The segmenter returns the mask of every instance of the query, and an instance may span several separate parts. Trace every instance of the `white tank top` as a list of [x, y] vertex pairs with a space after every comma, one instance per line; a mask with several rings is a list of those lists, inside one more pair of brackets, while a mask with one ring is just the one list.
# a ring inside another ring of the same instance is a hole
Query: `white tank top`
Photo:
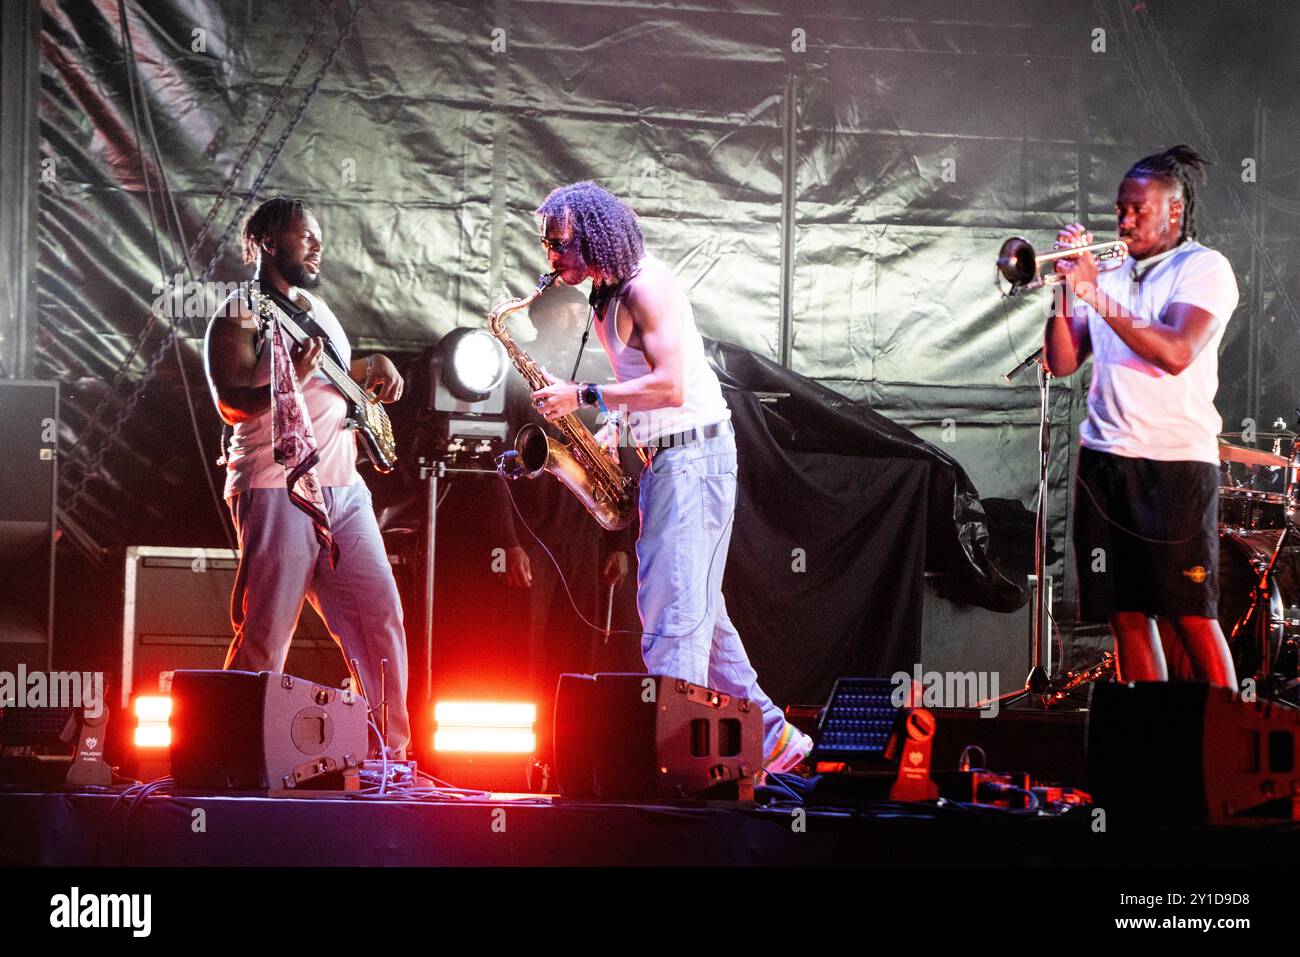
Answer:
[[[360, 480], [356, 465], [357, 449], [355, 432], [344, 428], [348, 403], [322, 372], [318, 371], [301, 385], [318, 448], [317, 478], [322, 487], [350, 486]], [[227, 455], [227, 477], [224, 496], [228, 498], [250, 488], [285, 488], [284, 468], [275, 462], [271, 442], [271, 412], [262, 415], [234, 425]], [[350, 344], [340, 322], [323, 301], [305, 290], [294, 290], [308, 301], [312, 318], [329, 337], [345, 367], [351, 362]], [[257, 358], [253, 386], [270, 388], [270, 348], [263, 347]], [[251, 331], [257, 328], [257, 320], [247, 319], [240, 324]]]
[[[731, 414], [722, 396], [719, 380], [707, 362], [702, 338], [697, 329], [689, 301], [679, 285], [677, 319], [681, 323], [680, 338], [683, 355], [684, 401], [681, 407], [667, 407], [629, 414], [626, 419], [636, 443], [643, 444], [659, 437], [728, 420]], [[604, 319], [595, 322], [596, 334], [610, 360], [616, 379], [622, 383], [651, 373], [643, 352], [622, 341], [617, 332], [619, 298], [615, 297]], [[649, 262], [663, 265], [645, 256], [637, 266], [638, 271]]]

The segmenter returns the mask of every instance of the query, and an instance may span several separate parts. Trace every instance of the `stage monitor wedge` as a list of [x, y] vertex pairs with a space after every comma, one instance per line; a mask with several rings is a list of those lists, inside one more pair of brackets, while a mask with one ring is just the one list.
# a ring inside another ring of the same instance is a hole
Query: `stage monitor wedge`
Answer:
[[1124, 684], [1099, 684], [1092, 687], [1087, 726], [1088, 788], [1113, 825], [1145, 826], [1151, 822], [1192, 824], [1275, 823], [1279, 820], [1300, 820], [1300, 711], [1263, 701], [1243, 701], [1231, 691], [1188, 682], [1139, 682]]
[[710, 796], [752, 799], [754, 776], [762, 769], [762, 714], [753, 702], [665, 676], [640, 674], [561, 675], [555, 706], [556, 777], [563, 796], [614, 799], [665, 799]]
[[276, 791], [298, 789], [327, 776], [346, 786], [348, 775], [354, 782], [368, 746], [368, 717], [366, 700], [351, 693], [280, 673], [196, 670], [177, 670], [172, 687], [172, 775], [178, 789]]

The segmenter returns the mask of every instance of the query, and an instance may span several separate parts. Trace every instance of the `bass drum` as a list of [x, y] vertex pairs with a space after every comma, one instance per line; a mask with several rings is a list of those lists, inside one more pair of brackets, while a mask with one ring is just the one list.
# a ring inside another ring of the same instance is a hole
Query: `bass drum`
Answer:
[[[1220, 529], [1219, 620], [1232, 652], [1239, 681], [1248, 677], [1263, 676], [1267, 686], [1260, 688], [1261, 694], [1296, 701], [1300, 686], [1300, 537], [1293, 532], [1273, 567], [1267, 604], [1261, 602], [1252, 610], [1251, 606], [1258, 577], [1272, 557], [1283, 531], [1248, 531]], [[1259, 624], [1261, 614], [1266, 623], [1262, 639]]]

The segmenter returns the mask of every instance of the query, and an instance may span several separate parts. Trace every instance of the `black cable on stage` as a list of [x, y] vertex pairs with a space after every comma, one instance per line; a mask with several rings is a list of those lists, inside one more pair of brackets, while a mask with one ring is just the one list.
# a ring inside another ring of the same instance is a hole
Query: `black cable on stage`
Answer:
[[[573, 597], [562, 567], [548, 546], [532, 528], [522, 514], [514, 497], [511, 482], [503, 477], [514, 512], [527, 531], [542, 548], [555, 567], [558, 576], [573, 609], [581, 621], [596, 632], [605, 633], [604, 629], [587, 619]], [[711, 595], [706, 595], [704, 612], [688, 630], [678, 635], [664, 635], [643, 630], [613, 629], [608, 634], [632, 635], [637, 636], [649, 635], [656, 638], [681, 639], [691, 635], [710, 617]], [[729, 537], [734, 518], [734, 508], [732, 515], [714, 547], [710, 560], [709, 567], [702, 586], [707, 592], [718, 550], [725, 539]]]
[[170, 787], [175, 783], [171, 777], [165, 777], [146, 783], [138, 783], [122, 790], [117, 796], [104, 820], [97, 843], [96, 858], [101, 863], [107, 863], [104, 859], [105, 842], [112, 834], [112, 824], [114, 815], [118, 807], [128, 800], [126, 816], [122, 824], [122, 831], [118, 849], [121, 853], [123, 859], [117, 863], [125, 865], [130, 862], [126, 860], [130, 848], [129, 842], [131, 820], [137, 809], [151, 796], [156, 792]]
[[789, 785], [785, 781], [781, 779], [783, 773], [777, 772], [766, 772], [766, 783], [774, 782], [793, 796], [796, 802], [801, 805], [805, 804], [805, 798], [799, 794]]

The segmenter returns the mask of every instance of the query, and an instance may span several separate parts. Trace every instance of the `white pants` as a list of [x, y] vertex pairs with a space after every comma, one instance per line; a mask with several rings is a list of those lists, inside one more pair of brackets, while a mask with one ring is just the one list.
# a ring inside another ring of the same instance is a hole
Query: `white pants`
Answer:
[[784, 715], [759, 686], [743, 644], [726, 611], [722, 585], [734, 515], [737, 484], [735, 435], [728, 433], [711, 439], [658, 451], [640, 479], [640, 535], [637, 543], [638, 573], [638, 608], [643, 626], [642, 653], [648, 673], [666, 675], [753, 701], [763, 714], [765, 755], [774, 751], [784, 726]]
[[381, 661], [387, 659], [383, 672], [388, 704], [388, 746], [398, 750], [409, 743], [410, 727], [406, 701], [408, 667], [400, 599], [366, 485], [360, 481], [351, 486], [322, 488], [325, 506], [340, 554], [337, 567], [331, 570], [328, 556], [316, 540], [311, 518], [292, 504], [285, 488], [254, 488], [232, 496], [229, 503], [239, 537], [241, 556], [230, 608], [235, 635], [225, 665], [226, 669], [282, 672], [305, 597], [317, 611], [349, 663], [356, 658], [360, 677], [376, 726], [380, 717]]

